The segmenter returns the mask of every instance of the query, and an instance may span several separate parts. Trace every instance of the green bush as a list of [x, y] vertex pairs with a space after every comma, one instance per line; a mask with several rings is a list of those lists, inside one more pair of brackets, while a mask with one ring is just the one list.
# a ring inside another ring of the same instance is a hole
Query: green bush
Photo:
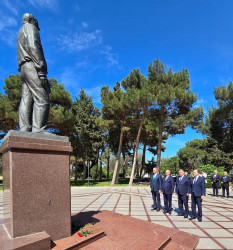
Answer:
[[[210, 177], [207, 177], [206, 181], [207, 179], [206, 188], [212, 188], [211, 178]], [[221, 188], [221, 182], [219, 182], [219, 188]]]
[[217, 167], [213, 165], [209, 164], [205, 165], [201, 165], [199, 168], [199, 171], [203, 170], [206, 174], [207, 173], [208, 176], [211, 176], [213, 174], [214, 170], [217, 170], [218, 171], [220, 176], [222, 176], [224, 171], [225, 171], [224, 168], [225, 167]]
[[93, 166], [90, 170], [90, 174], [92, 179], [96, 179], [99, 178], [99, 168], [96, 174], [96, 170], [97, 166]]

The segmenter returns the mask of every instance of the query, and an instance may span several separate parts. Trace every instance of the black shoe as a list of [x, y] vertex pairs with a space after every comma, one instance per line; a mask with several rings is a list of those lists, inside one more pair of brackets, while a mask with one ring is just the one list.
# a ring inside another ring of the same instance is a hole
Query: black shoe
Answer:
[[189, 221], [190, 220], [193, 220], [197, 218], [195, 217], [190, 217]]
[[160, 208], [159, 208], [155, 211], [160, 211]]
[[157, 210], [157, 208], [153, 208], [150, 210]]
[[201, 222], [202, 222], [202, 218], [198, 218], [198, 221]]
[[184, 218], [188, 218], [188, 215], [184, 215]]
[[178, 216], [183, 216], [183, 214], [182, 213], [178, 213]]
[[170, 216], [172, 213], [172, 211], [169, 211]]

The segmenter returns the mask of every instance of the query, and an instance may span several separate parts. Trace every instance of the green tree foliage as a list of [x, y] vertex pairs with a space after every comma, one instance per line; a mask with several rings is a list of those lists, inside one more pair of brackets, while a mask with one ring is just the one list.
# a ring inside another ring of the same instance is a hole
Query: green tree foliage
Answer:
[[226, 86], [222, 85], [214, 88], [214, 94], [217, 101], [217, 107], [213, 106], [209, 110], [208, 116], [206, 116], [205, 122], [199, 130], [208, 136], [208, 146], [207, 148], [209, 161], [217, 166], [224, 166], [227, 171], [233, 168], [233, 83], [231, 82]]
[[[112, 92], [107, 85], [107, 87], [102, 87], [101, 92], [101, 101], [103, 105], [101, 110], [102, 116], [102, 122], [103, 126], [107, 127], [109, 131], [109, 137], [108, 135], [109, 140], [113, 140], [118, 141], [118, 146], [116, 151], [116, 143], [110, 143], [110, 147], [114, 153], [116, 153], [116, 161], [112, 180], [111, 185], [115, 184], [118, 172], [120, 158], [122, 147], [124, 132], [128, 130], [127, 123], [129, 104], [127, 98], [127, 94], [122, 90], [119, 82], [117, 82]], [[119, 140], [115, 140], [116, 137]]]
[[92, 98], [87, 96], [83, 89], [81, 88], [79, 96], [74, 103], [72, 109], [73, 113], [74, 125], [74, 130], [72, 136], [72, 144], [74, 149], [74, 153], [79, 159], [83, 164], [84, 168], [83, 179], [87, 178], [86, 177], [87, 170], [87, 166], [91, 161], [93, 166], [98, 163], [97, 159], [99, 147], [102, 142], [101, 139], [101, 131], [98, 125], [97, 119], [100, 115], [98, 108], [93, 106]]
[[214, 165], [208, 164], [206, 165], [202, 165], [199, 167], [199, 171], [203, 170], [209, 177], [214, 173], [214, 170], [216, 170], [223, 175], [224, 170], [225, 172], [224, 167], [217, 167]]
[[213, 107], [209, 109], [209, 114], [206, 118], [205, 126], [202, 131], [212, 138], [218, 142], [218, 147], [222, 150], [227, 153], [233, 153], [233, 83], [231, 82], [226, 86], [222, 85], [214, 88], [214, 94], [217, 101], [218, 107]]
[[[63, 135], [68, 135], [72, 129], [72, 114], [71, 109], [72, 103], [72, 99], [69, 92], [65, 90], [63, 84], [57, 83], [56, 79], [52, 78], [49, 81], [51, 85], [50, 104], [50, 113], [48, 123], [48, 127], [55, 133]], [[9, 130], [18, 128], [18, 111], [21, 98], [21, 82], [20, 78], [18, 74], [14, 75], [11, 75], [4, 80], [4, 84], [3, 89], [6, 94], [0, 94], [0, 126], [1, 136], [3, 137]]]
[[213, 165], [216, 167], [224, 167], [226, 171], [228, 171], [232, 169], [232, 164], [233, 164], [231, 156], [229, 153], [226, 153], [219, 149], [217, 141], [215, 139], [208, 137], [210, 138], [202, 139], [195, 139], [191, 141], [186, 143], [186, 146], [182, 148], [178, 151], [177, 155], [179, 158], [179, 164], [181, 168], [183, 168], [189, 172], [191, 172], [194, 168], [198, 168], [202, 165], [209, 165], [207, 164]]
[[146, 117], [149, 106], [150, 107], [153, 98], [150, 90], [151, 90], [150, 82], [147, 80], [145, 76], [140, 73], [139, 69], [134, 70], [130, 72], [129, 76], [122, 80], [122, 85], [127, 92], [129, 100], [130, 105], [132, 108], [132, 112], [136, 115], [136, 120], [134, 117], [134, 121], [138, 121], [137, 134], [136, 139], [134, 145], [134, 155], [132, 169], [129, 183], [130, 187], [133, 183], [137, 161], [138, 150], [140, 141], [140, 139], [143, 127]]
[[18, 111], [20, 102], [21, 94], [21, 81], [19, 76], [18, 74], [16, 75], [9, 75], [9, 77], [4, 80], [4, 84], [3, 89], [5, 93], [4, 95], [0, 94], [0, 125], [1, 137], [3, 137], [8, 131], [12, 129], [13, 130], [17, 128], [18, 126]]
[[202, 107], [192, 107], [197, 100], [197, 96], [191, 91], [190, 86], [190, 80], [188, 70], [184, 69], [185, 70], [179, 72], [173, 73], [171, 68], [167, 71], [165, 65], [157, 59], [152, 63], [148, 67], [148, 78], [152, 85], [151, 93], [152, 92], [156, 98], [154, 101], [153, 114], [154, 118], [158, 123], [158, 134], [157, 157], [157, 167], [160, 168], [160, 163], [163, 135], [165, 134], [174, 136], [175, 135], [184, 133], [187, 126], [191, 126], [193, 129], [197, 129], [201, 121], [202, 121], [203, 113]]
[[48, 127], [52, 130], [57, 134], [63, 135], [70, 136], [70, 132], [71, 134], [73, 130], [73, 122], [72, 103], [73, 105], [72, 99], [69, 92], [68, 91], [64, 89], [64, 85], [63, 84], [59, 84], [55, 78], [54, 78], [49, 79], [49, 80], [51, 88], [50, 99], [50, 109], [48, 123]]
[[179, 157], [177, 156], [173, 156], [175, 157], [166, 158], [161, 160], [160, 171], [160, 173], [164, 175], [166, 170], [167, 170], [167, 169], [171, 171], [171, 174], [177, 174], [177, 172], [180, 168], [179, 163]]
[[207, 140], [205, 138], [204, 140], [200, 139], [195, 139], [191, 141], [186, 143], [186, 146], [180, 149], [177, 154], [179, 158], [179, 167], [190, 173], [191, 172], [195, 169], [200, 167], [205, 161], [207, 151], [206, 153], [205, 149], [207, 144]]

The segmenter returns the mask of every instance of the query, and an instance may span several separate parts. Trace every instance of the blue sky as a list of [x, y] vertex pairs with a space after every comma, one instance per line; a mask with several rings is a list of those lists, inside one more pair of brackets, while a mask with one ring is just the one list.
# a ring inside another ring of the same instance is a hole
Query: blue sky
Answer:
[[[232, 80], [233, 72], [233, 21], [232, 17], [233, 1], [229, 0], [146, 0], [142, 1], [136, 0], [65, 0], [0, 0], [0, 87], [2, 88], [4, 78], [17, 73], [16, 48], [16, 37], [21, 24], [22, 15], [27, 12], [34, 14], [39, 21], [41, 38], [48, 66], [48, 77], [55, 77], [59, 83], [64, 83], [65, 88], [71, 92], [72, 97], [78, 95], [81, 87], [85, 90], [88, 95], [92, 96], [95, 104], [100, 107], [100, 92], [101, 86], [108, 85], [113, 86], [116, 81], [121, 81], [134, 68], [140, 68], [142, 73], [147, 74], [147, 65], [157, 57], [175, 72], [187, 68], [190, 73], [192, 91], [198, 94], [198, 102], [194, 105], [203, 105], [205, 110], [215, 103], [213, 92], [213, 87], [225, 84]], [[175, 155], [178, 149], [184, 146], [186, 142], [195, 138], [202, 138], [202, 135], [188, 128], [185, 134], [169, 138], [166, 144], [167, 150], [161, 157], [166, 157]], [[152, 157], [148, 153], [147, 158]]]

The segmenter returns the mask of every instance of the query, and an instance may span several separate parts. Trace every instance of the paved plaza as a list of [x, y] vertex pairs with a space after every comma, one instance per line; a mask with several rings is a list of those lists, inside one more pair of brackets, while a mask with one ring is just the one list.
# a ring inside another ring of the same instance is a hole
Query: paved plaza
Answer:
[[[165, 226], [178, 229], [190, 233], [195, 234], [201, 237], [197, 249], [233, 249], [233, 191], [230, 191], [230, 198], [212, 197], [211, 193], [211, 189], [207, 189], [207, 195], [203, 203], [203, 222], [199, 222], [196, 220], [192, 221], [176, 215], [178, 214], [174, 210], [171, 215], [165, 214], [161, 211], [151, 211], [152, 199], [149, 187], [137, 187], [132, 187], [71, 187], [71, 201], [72, 213], [91, 211], [97, 211], [106, 210], [134, 217], [143, 220], [150, 221]], [[2, 222], [2, 191], [0, 191], [0, 222]], [[173, 209], [177, 210], [177, 200], [176, 195], [173, 195]], [[161, 194], [162, 203], [163, 205], [163, 199]]]

